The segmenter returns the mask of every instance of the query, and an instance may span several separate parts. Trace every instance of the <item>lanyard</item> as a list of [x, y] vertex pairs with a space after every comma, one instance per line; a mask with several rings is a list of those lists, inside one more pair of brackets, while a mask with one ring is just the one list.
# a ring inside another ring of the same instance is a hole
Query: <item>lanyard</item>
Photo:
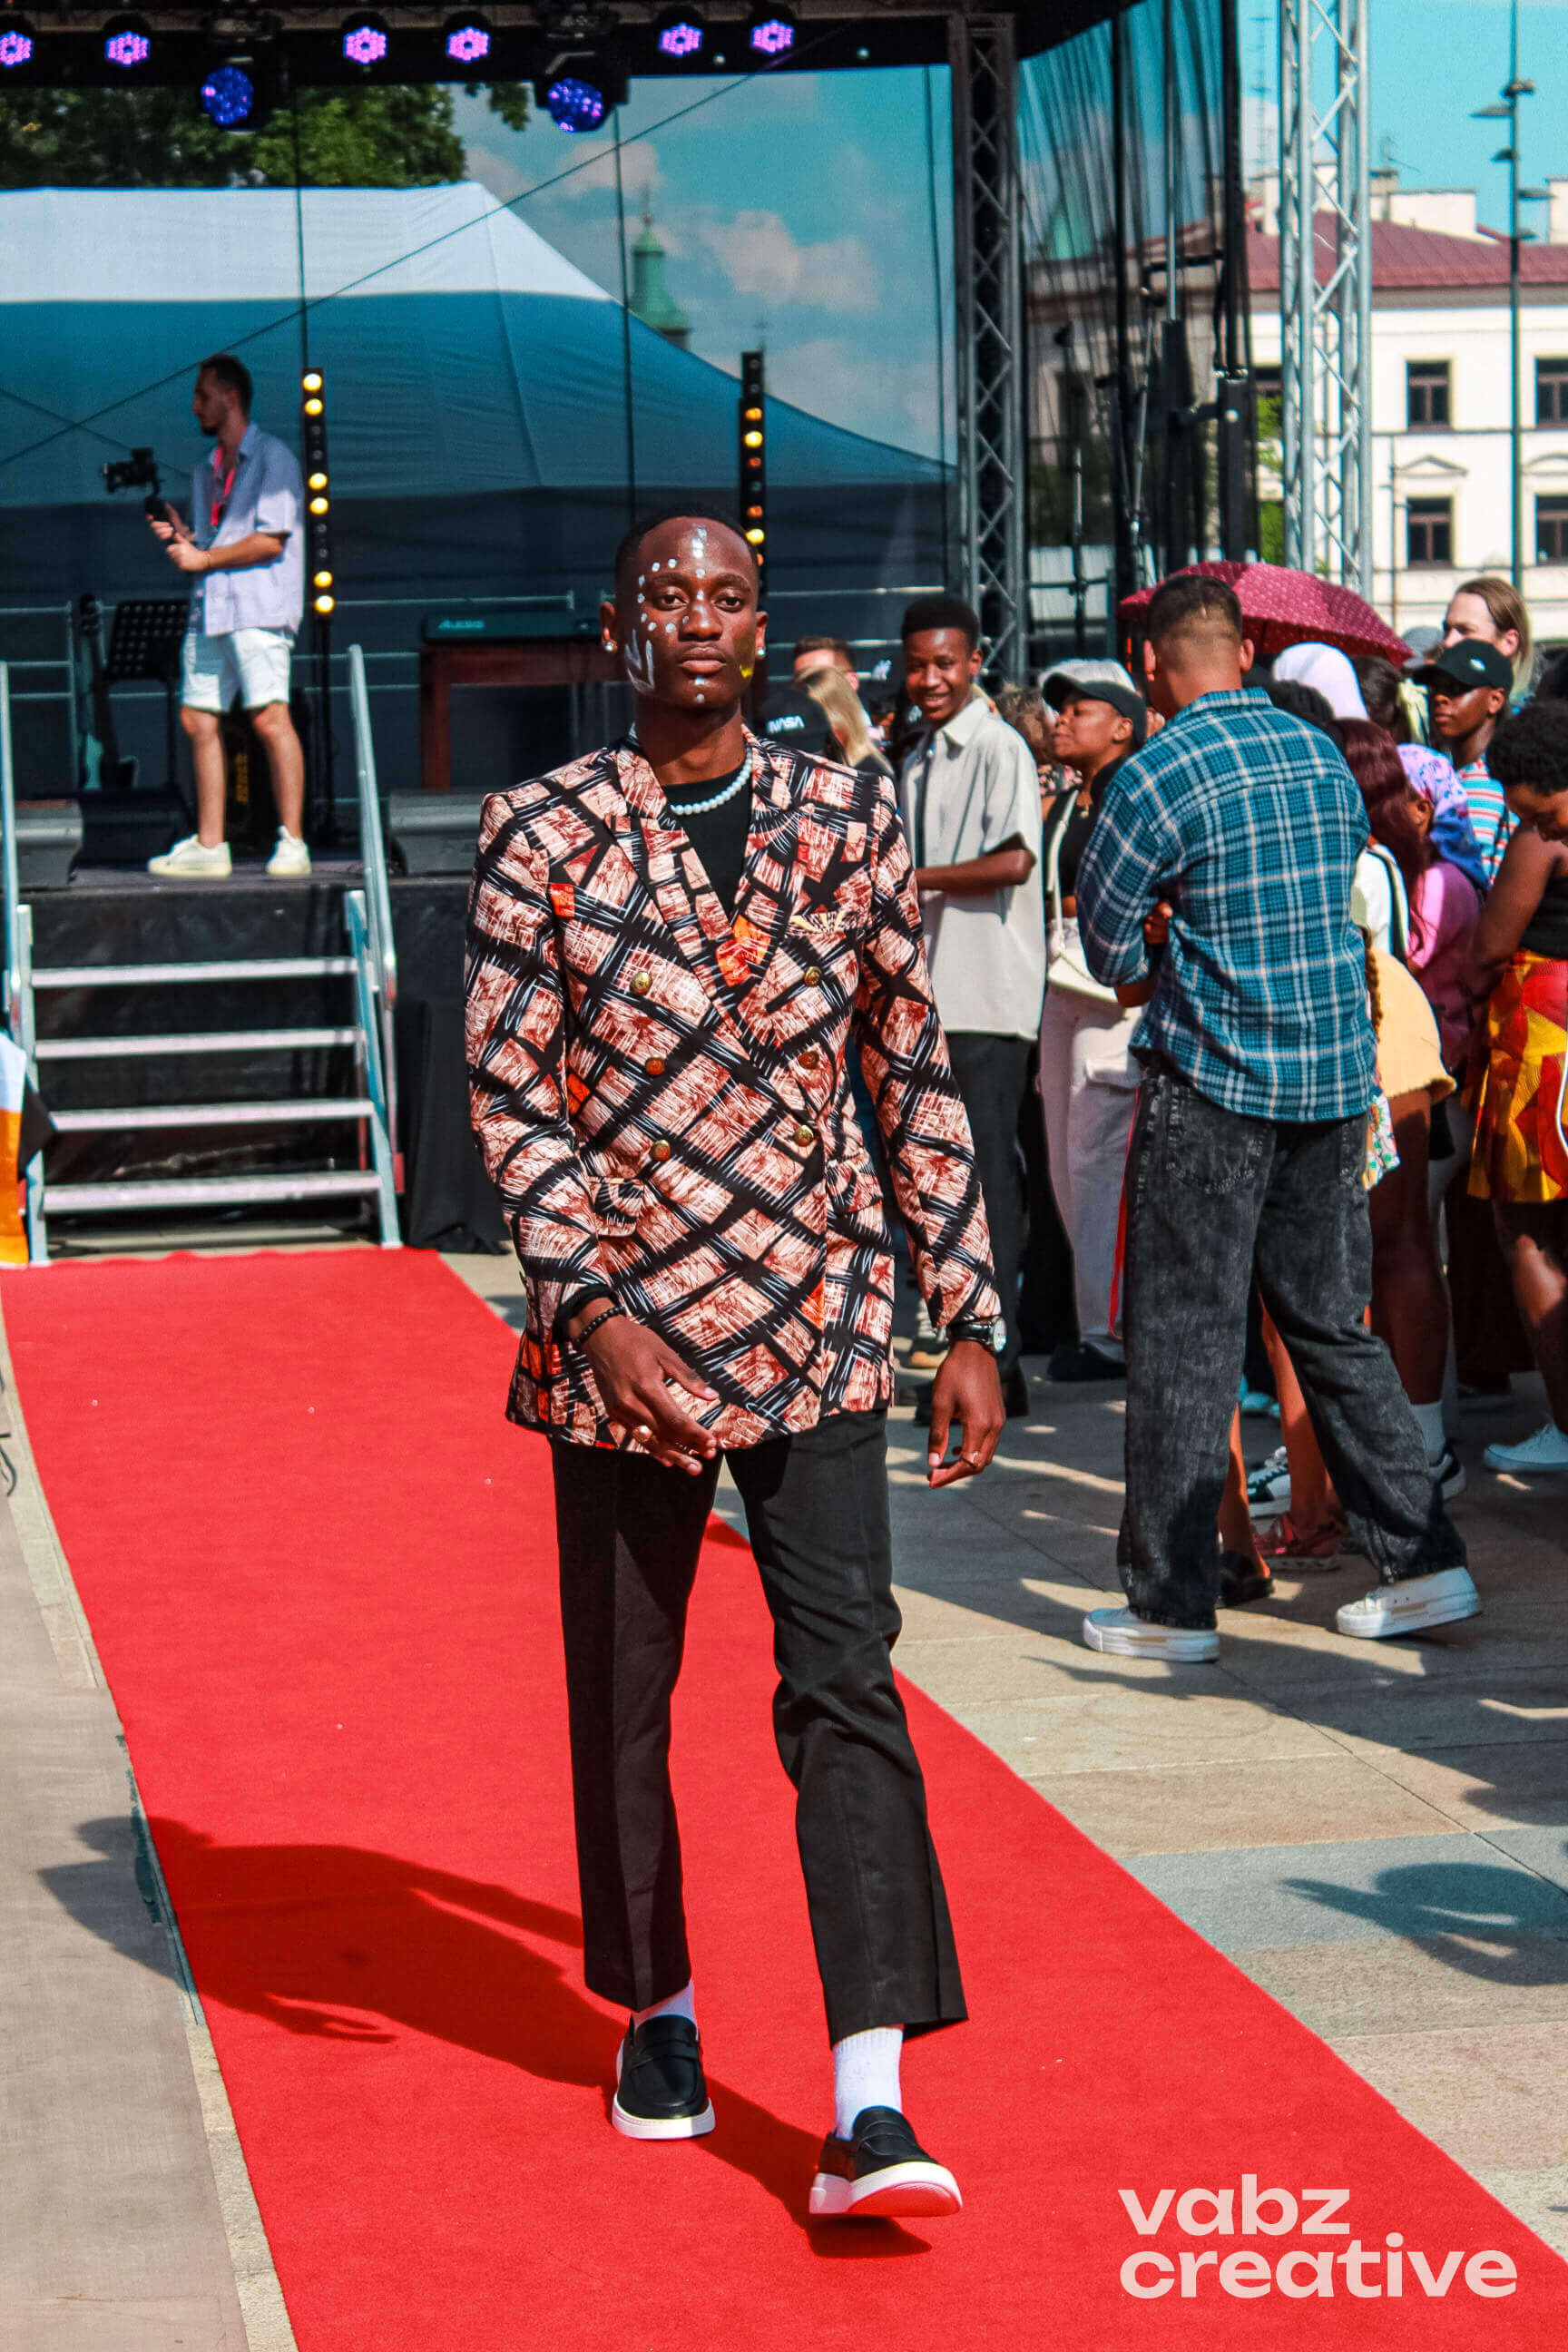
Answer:
[[230, 460], [226, 477], [219, 481], [219, 453], [215, 450], [213, 464], [214, 495], [211, 510], [211, 528], [216, 532], [221, 525], [233, 488], [240, 453], [237, 448]]

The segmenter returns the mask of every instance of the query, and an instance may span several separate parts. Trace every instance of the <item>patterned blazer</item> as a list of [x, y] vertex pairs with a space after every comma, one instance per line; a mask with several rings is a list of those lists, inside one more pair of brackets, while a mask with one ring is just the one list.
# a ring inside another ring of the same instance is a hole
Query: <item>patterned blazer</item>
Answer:
[[511, 1419], [581, 1444], [616, 1444], [586, 1356], [555, 1328], [563, 1300], [597, 1282], [704, 1377], [721, 1401], [700, 1413], [724, 1444], [743, 1445], [889, 1400], [892, 1262], [881, 1193], [852, 1108], [846, 1055], [855, 1036], [932, 1320], [999, 1312], [972, 1140], [931, 993], [908, 850], [891, 784], [749, 738], [755, 764], [746, 864], [731, 923], [638, 748], [626, 740], [486, 801], [469, 903], [467, 971], [468, 1054], [474, 1127], [510, 1223], [526, 1282], [527, 1317], [508, 1410]]

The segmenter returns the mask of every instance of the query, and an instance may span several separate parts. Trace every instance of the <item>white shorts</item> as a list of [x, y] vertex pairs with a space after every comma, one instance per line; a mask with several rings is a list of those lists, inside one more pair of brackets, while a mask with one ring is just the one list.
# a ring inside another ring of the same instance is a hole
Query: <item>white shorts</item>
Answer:
[[182, 653], [182, 703], [187, 709], [219, 714], [229, 708], [237, 695], [246, 709], [254, 711], [272, 703], [289, 704], [291, 639], [286, 632], [262, 627], [245, 627], [226, 635], [208, 635], [191, 630], [184, 637]]

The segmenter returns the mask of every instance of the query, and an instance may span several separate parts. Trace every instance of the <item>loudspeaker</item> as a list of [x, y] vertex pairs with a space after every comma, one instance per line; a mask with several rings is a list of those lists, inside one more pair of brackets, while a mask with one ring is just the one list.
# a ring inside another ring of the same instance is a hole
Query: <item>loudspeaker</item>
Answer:
[[62, 889], [68, 886], [72, 864], [83, 846], [84, 832], [83, 817], [78, 800], [64, 799], [17, 803], [16, 807], [18, 883], [23, 891]]
[[466, 875], [471, 871], [476, 856], [482, 795], [416, 792], [390, 793], [386, 805], [386, 837], [409, 875]]

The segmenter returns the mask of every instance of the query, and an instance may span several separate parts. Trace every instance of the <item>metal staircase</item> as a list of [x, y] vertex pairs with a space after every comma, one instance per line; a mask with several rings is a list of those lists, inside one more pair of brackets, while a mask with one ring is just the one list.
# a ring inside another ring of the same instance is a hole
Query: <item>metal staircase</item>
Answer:
[[[7, 676], [0, 664], [0, 816], [3, 820], [6, 1021], [35, 1079], [41, 1066], [195, 1057], [212, 1064], [213, 1097], [200, 1101], [53, 1110], [59, 1134], [131, 1135], [160, 1130], [356, 1127], [355, 1164], [212, 1176], [51, 1182], [38, 1154], [26, 1172], [30, 1262], [47, 1264], [49, 1214], [108, 1214], [130, 1211], [270, 1205], [358, 1197], [376, 1203], [382, 1247], [399, 1247], [392, 1017], [396, 991], [395, 953], [363, 655], [355, 646], [349, 659], [365, 887], [343, 893], [344, 951], [321, 955], [47, 967], [34, 966], [31, 908], [21, 901], [18, 884]], [[254, 982], [259, 1019], [250, 1029], [179, 1029], [126, 1034], [37, 1035], [37, 999], [40, 994], [109, 989], [137, 992]], [[220, 1084], [225, 1056], [292, 1055], [351, 1048], [353, 1076], [348, 1091], [225, 1100]], [[351, 983], [343, 1021], [307, 1026], [271, 1025], [266, 1018], [269, 989], [300, 982]]]

